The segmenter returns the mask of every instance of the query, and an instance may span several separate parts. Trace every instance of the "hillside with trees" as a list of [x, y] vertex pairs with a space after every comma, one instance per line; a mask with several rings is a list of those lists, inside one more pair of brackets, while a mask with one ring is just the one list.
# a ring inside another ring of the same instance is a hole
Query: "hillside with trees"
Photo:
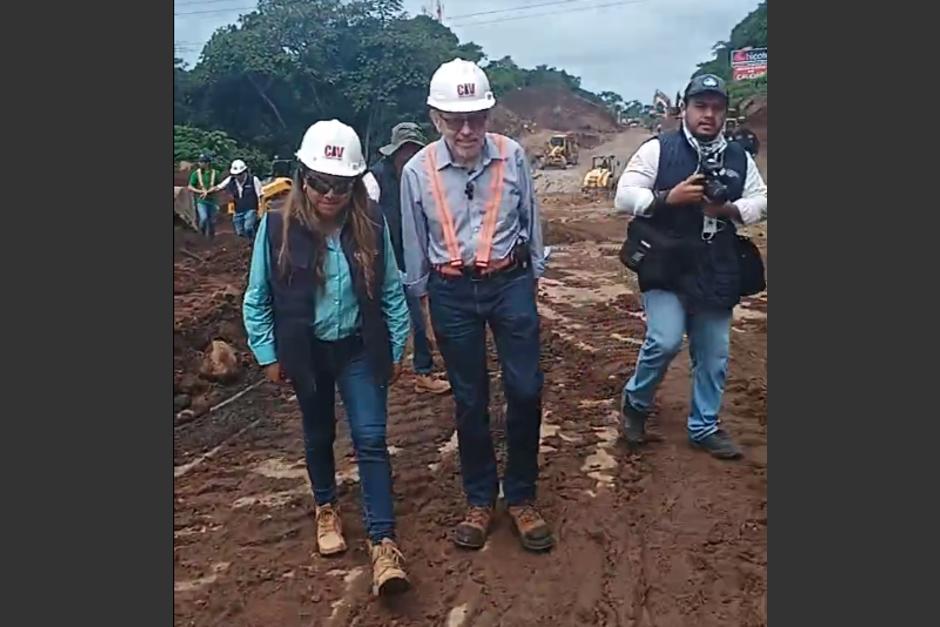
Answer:
[[483, 48], [472, 42], [461, 43], [453, 31], [426, 15], [410, 16], [403, 11], [401, 0], [303, 0], [260, 0], [257, 9], [240, 17], [237, 23], [217, 30], [206, 44], [196, 65], [189, 69], [177, 58], [174, 62], [174, 121], [187, 144], [175, 146], [175, 160], [192, 158], [194, 132], [222, 132], [230, 149], [233, 144], [262, 155], [290, 154], [311, 120], [337, 118], [356, 128], [363, 140], [365, 152], [371, 155], [384, 140], [390, 127], [402, 120], [427, 120], [425, 100], [431, 73], [442, 63], [458, 57], [481, 63], [486, 69], [497, 97], [525, 87], [558, 87], [613, 111], [640, 103], [625, 103], [619, 95], [608, 92], [598, 95], [581, 88], [581, 79], [553, 67], [520, 68], [509, 56], [487, 63]]
[[[727, 40], [717, 42], [713, 47], [714, 58], [699, 64], [693, 76], [708, 73], [715, 74], [730, 82], [731, 74], [730, 54], [732, 50], [748, 47], [767, 47], [767, 1], [765, 0], [733, 28]], [[742, 81], [728, 84], [733, 105], [753, 96], [767, 96], [767, 75], [758, 79]]]

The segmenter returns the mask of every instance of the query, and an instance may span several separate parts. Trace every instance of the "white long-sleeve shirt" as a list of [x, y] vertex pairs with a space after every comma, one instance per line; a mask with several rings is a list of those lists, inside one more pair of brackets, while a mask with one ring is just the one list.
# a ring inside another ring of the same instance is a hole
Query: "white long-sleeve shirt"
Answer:
[[[256, 194], [260, 202], [262, 194], [262, 187], [260, 179], [257, 176], [253, 176], [253, 182]], [[223, 189], [227, 187], [233, 179], [233, 176], [229, 175], [216, 187], [219, 189]], [[234, 178], [239, 197], [242, 197], [244, 185], [238, 178]]]
[[[650, 217], [654, 198], [652, 189], [657, 176], [661, 145], [659, 139], [652, 139], [641, 146], [631, 158], [619, 180], [614, 205], [618, 213], [625, 213], [635, 216]], [[732, 203], [738, 208], [744, 225], [754, 224], [767, 219], [767, 187], [754, 160], [748, 152], [745, 182], [742, 197]]]

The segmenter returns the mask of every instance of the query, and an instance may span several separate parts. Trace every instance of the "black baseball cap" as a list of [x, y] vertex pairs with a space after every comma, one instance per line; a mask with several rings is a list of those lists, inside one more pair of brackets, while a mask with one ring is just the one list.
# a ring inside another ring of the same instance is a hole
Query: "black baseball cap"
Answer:
[[687, 101], [691, 97], [706, 93], [712, 93], [720, 95], [727, 100], [728, 96], [725, 81], [716, 75], [710, 74], [705, 74], [693, 77], [685, 91], [684, 100]]

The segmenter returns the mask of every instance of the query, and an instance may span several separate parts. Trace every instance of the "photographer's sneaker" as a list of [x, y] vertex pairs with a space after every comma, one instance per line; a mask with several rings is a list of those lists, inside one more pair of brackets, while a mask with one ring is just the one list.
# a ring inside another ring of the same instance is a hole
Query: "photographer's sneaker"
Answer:
[[316, 507], [316, 520], [318, 552], [324, 556], [335, 555], [346, 551], [347, 546], [343, 537], [342, 524], [338, 510], [334, 505], [328, 504]]
[[373, 595], [380, 596], [399, 594], [409, 589], [410, 583], [406, 573], [403, 568], [404, 558], [394, 541], [389, 538], [384, 538], [379, 544], [369, 544], [373, 573]]
[[689, 439], [691, 446], [708, 452], [713, 456], [720, 459], [738, 459], [744, 454], [727, 433], [720, 429], [707, 437], [697, 441]]

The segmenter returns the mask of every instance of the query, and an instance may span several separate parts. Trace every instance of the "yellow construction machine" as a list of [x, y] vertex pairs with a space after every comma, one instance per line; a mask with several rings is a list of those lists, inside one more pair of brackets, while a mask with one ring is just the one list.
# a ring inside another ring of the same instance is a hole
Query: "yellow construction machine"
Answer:
[[608, 193], [612, 193], [616, 184], [616, 159], [615, 155], [608, 155], [604, 156], [594, 156], [592, 160], [592, 169], [588, 171], [583, 180], [582, 191], [591, 193], [604, 190]]
[[569, 134], [555, 134], [549, 139], [544, 156], [541, 163], [541, 169], [554, 168], [565, 168], [569, 165], [576, 165], [578, 162], [578, 145], [573, 135]]

